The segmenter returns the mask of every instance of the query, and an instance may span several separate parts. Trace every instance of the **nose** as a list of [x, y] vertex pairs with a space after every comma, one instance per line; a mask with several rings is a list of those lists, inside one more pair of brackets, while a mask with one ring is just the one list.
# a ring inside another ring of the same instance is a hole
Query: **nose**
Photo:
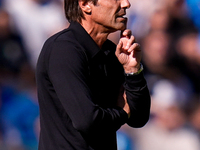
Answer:
[[131, 7], [131, 5], [129, 1], [130, 0], [121, 0], [121, 6], [122, 8], [126, 8], [127, 9]]

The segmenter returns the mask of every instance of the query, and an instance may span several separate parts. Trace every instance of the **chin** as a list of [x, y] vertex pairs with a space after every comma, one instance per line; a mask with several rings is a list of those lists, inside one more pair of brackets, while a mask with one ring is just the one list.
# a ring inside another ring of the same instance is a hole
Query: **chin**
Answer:
[[118, 31], [122, 31], [126, 29], [127, 25], [126, 27], [126, 23], [122, 23], [118, 24], [114, 26], [108, 28], [111, 34], [112, 33]]
[[127, 27], [128, 26], [123, 26], [120, 30], [122, 31], [126, 29]]
[[119, 29], [117, 30], [125, 30], [127, 27], [127, 21], [123, 21], [125, 22], [121, 22], [119, 25]]
[[126, 29], [128, 27], [125, 25], [121, 26], [116, 30], [121, 30], [122, 31]]

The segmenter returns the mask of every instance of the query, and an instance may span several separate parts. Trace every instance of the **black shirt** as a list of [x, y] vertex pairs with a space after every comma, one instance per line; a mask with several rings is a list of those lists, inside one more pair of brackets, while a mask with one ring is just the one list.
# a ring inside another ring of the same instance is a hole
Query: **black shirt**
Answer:
[[[38, 91], [38, 95], [40, 110], [40, 119], [41, 129], [39, 143], [39, 150], [116, 150], [116, 132], [123, 124], [127, 123], [133, 127], [142, 127], [148, 120], [149, 116], [150, 98], [146, 82], [142, 73], [138, 75], [129, 77], [124, 77], [124, 72], [122, 66], [118, 61], [115, 55], [115, 51], [116, 45], [108, 40], [103, 45], [101, 49], [100, 49], [90, 36], [79, 23], [72, 22], [68, 28], [54, 35], [47, 40], [44, 45], [38, 60], [36, 75]], [[128, 115], [123, 109], [116, 106], [117, 100], [123, 83], [131, 110], [131, 116], [128, 120]]]

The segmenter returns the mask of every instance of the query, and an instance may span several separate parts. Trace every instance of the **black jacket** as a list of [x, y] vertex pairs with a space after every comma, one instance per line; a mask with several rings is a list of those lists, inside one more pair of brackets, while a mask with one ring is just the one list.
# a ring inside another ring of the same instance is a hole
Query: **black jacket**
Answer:
[[[39, 150], [116, 150], [116, 132], [123, 124], [127, 123], [133, 127], [141, 127], [145, 125], [149, 118], [150, 98], [146, 82], [142, 73], [134, 76], [125, 77], [122, 66], [118, 61], [115, 55], [115, 51], [116, 45], [107, 39], [101, 50], [89, 35], [79, 23], [72, 22], [70, 27], [54, 35], [47, 40], [44, 45], [38, 60], [36, 74], [40, 112], [40, 118], [41, 128], [39, 144]], [[128, 115], [123, 109], [116, 106], [117, 100], [122, 84], [126, 90], [127, 99], [131, 109], [131, 116], [128, 120]]]

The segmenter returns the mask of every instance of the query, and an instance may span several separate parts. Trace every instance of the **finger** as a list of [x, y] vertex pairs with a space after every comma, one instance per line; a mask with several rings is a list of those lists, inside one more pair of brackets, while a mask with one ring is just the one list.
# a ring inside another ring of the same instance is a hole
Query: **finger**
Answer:
[[129, 37], [133, 34], [132, 33], [130, 29], [126, 29], [126, 30], [121, 31], [121, 37]]
[[125, 50], [126, 48], [128, 50], [131, 46], [132, 45], [133, 45], [135, 41], [135, 36], [134, 38], [133, 34], [127, 42]]
[[133, 51], [141, 51], [140, 44], [136, 43], [135, 43], [133, 44], [132, 44], [130, 48], [128, 50], [129, 53]]

